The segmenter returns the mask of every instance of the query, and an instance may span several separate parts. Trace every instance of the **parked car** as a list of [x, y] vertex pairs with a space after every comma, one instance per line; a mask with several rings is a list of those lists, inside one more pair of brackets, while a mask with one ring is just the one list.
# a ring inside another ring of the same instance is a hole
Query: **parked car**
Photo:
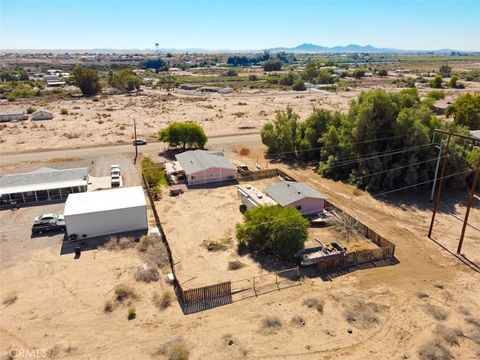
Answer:
[[57, 219], [43, 220], [35, 221], [32, 227], [32, 234], [41, 234], [51, 232], [65, 232], [66, 225], [65, 224], [65, 220], [63, 219], [55, 218]]
[[138, 146], [143, 145], [147, 145], [147, 144], [146, 140], [142, 139], [136, 139], [138, 140], [133, 140], [132, 143], [133, 146], [137, 145]]
[[110, 170], [111, 174], [112, 172], [116, 172], [120, 173], [121, 172], [121, 168], [120, 165], [116, 164], [112, 165], [111, 164]]
[[112, 188], [119, 187], [120, 187], [120, 178], [112, 178], [111, 181], [111, 186]]
[[34, 220], [35, 223], [39, 222], [43, 222], [47, 223], [51, 221], [52, 220], [58, 220], [63, 221], [65, 220], [63, 215], [59, 215], [54, 213], [47, 213], [49, 214], [44, 214], [37, 217]]

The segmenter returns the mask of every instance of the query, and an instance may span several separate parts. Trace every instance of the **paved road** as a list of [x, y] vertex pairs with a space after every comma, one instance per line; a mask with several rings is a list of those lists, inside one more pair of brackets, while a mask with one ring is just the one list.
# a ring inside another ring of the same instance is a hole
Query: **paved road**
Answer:
[[[133, 154], [134, 147], [130, 145], [122, 145], [102, 146], [86, 148], [70, 149], [63, 149], [47, 151], [42, 151], [31, 153], [20, 153], [0, 155], [0, 165], [4, 165], [26, 161], [37, 161], [54, 159], [59, 158], [88, 158], [100, 156], [106, 156], [123, 154], [131, 152]], [[217, 147], [223, 145], [238, 145], [259, 144], [261, 141], [260, 134], [247, 134], [243, 135], [235, 135], [209, 138], [208, 147]], [[139, 147], [139, 151], [150, 154], [156, 154], [164, 150], [167, 145], [165, 143], [155, 142], [147, 145]]]

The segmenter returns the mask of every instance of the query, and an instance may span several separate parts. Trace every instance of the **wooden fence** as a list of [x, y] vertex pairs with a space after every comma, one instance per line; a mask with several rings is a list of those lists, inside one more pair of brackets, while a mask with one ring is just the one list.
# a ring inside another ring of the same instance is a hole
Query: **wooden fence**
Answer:
[[292, 181], [296, 181], [283, 171], [279, 169], [274, 168], [272, 169], [266, 169], [255, 171], [248, 171], [242, 172], [238, 174], [238, 181], [252, 181], [280, 176], [285, 180]]

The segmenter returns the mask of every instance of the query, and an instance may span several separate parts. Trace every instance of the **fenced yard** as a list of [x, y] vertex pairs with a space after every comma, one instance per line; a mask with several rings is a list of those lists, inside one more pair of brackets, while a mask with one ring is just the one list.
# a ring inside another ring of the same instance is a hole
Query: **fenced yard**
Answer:
[[[203, 226], [208, 228], [208, 220], [218, 230], [225, 226], [233, 229], [233, 225], [241, 220], [241, 215], [237, 208], [222, 203], [230, 195], [235, 193], [235, 187], [231, 185], [214, 189], [204, 189], [187, 192], [179, 197], [192, 196], [186, 203], [174, 204], [178, 200], [162, 201], [161, 213], [164, 217], [162, 223], [151, 191], [146, 183], [147, 192], [156, 223], [168, 252], [172, 272], [175, 276], [174, 285], [178, 299], [184, 313], [189, 314], [232, 303], [232, 302], [296, 286], [301, 286], [301, 278], [307, 276], [316, 276], [337, 271], [349, 271], [364, 264], [373, 264], [378, 261], [393, 263], [395, 248], [394, 244], [345, 212], [327, 201], [325, 206], [336, 213], [358, 232], [378, 246], [327, 257], [314, 266], [305, 268], [295, 267], [287, 269], [263, 268], [249, 257], [241, 257], [239, 262], [231, 239], [211, 239], [210, 243], [201, 240]], [[275, 177], [296, 181], [289, 174], [277, 169], [266, 169], [241, 175], [240, 181], [260, 181], [271, 184]], [[178, 234], [172, 233], [172, 229], [188, 227], [192, 227], [190, 236], [178, 240]], [[221, 202], [217, 207], [217, 216], [207, 205], [211, 205], [213, 191], [218, 192], [215, 198]], [[178, 222], [183, 209], [186, 209], [190, 224]], [[242, 264], [233, 272], [229, 268], [232, 259]], [[167, 236], [177, 236], [173, 250]], [[204, 196], [206, 202], [203, 206], [197, 195]], [[198, 214], [190, 207], [197, 205]], [[207, 216], [199, 219], [200, 213]], [[168, 213], [174, 221], [170, 223]], [[210, 282], [214, 285], [201, 286]], [[216, 279], [216, 282], [208, 279]]]

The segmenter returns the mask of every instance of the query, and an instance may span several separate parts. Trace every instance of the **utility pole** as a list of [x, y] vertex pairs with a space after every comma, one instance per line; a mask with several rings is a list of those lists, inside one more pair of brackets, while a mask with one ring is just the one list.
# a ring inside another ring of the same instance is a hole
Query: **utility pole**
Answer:
[[135, 119], [133, 120], [134, 126], [134, 140], [135, 152], [134, 163], [135, 165], [138, 157], [138, 146], [137, 142], [136, 125], [136, 121]]
[[472, 185], [469, 193], [466, 212], [465, 217], [462, 228], [462, 230], [457, 250], [457, 254], [460, 254], [463, 243], [466, 227], [468, 221], [470, 209], [472, 204], [475, 192], [480, 170], [480, 157], [477, 161], [475, 173]]
[[439, 148], [438, 146], [439, 151], [436, 166], [434, 179], [432, 187], [431, 195], [430, 200], [432, 202], [434, 198], [434, 195], [437, 181], [438, 173], [440, 162], [441, 157], [442, 153], [443, 139], [441, 139]]
[[431, 222], [429, 229], [428, 236], [430, 238], [432, 233], [435, 217], [440, 201], [442, 189], [443, 188], [444, 176], [447, 162], [448, 158], [448, 152], [452, 133], [449, 130], [448, 135], [447, 142], [446, 146], [444, 150], [444, 157], [442, 162], [442, 166], [440, 176], [440, 180], [434, 206]]

